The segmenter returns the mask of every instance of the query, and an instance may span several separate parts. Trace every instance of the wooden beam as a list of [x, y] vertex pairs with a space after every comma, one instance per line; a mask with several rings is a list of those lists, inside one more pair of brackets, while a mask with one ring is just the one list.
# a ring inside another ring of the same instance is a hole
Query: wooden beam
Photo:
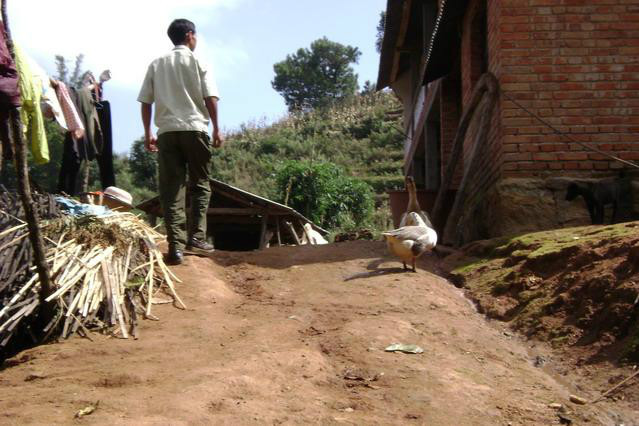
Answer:
[[293, 238], [297, 245], [301, 245], [300, 239], [299, 238], [293, 226], [290, 222], [286, 221], [285, 222], [285, 226]]
[[276, 218], [276, 232], [277, 236], [278, 246], [282, 246], [281, 234], [280, 227], [280, 222], [279, 218]]
[[412, 4], [412, 0], [405, 0], [403, 6], [402, 14], [402, 18], [401, 22], [395, 49], [396, 54], [394, 56], [393, 63], [389, 80], [391, 83], [395, 81], [399, 70], [399, 66], [401, 54], [401, 51], [403, 47], [407, 32], [410, 19], [410, 13]]
[[465, 137], [475, 112], [478, 108], [485, 94], [488, 95], [489, 103], [481, 110], [483, 114], [479, 125], [479, 130], [476, 134], [472, 149], [471, 160], [478, 149], [478, 145], [482, 144], [489, 129], [490, 123], [489, 119], [492, 115], [492, 110], [496, 101], [499, 86], [496, 77], [490, 73], [484, 73], [474, 87], [473, 92], [461, 118], [453, 141], [450, 155], [432, 211], [432, 221], [438, 231], [445, 235], [446, 228], [450, 228], [449, 222], [456, 225], [457, 215], [461, 213], [459, 209], [463, 206], [463, 201], [466, 195], [462, 189], [465, 189], [470, 174], [470, 166], [464, 173], [453, 207], [453, 211], [445, 218], [444, 213], [444, 204], [447, 192], [452, 183], [457, 165], [462, 156]]
[[247, 200], [243, 198], [230, 193], [224, 190], [216, 188], [212, 188], [212, 190], [213, 194], [218, 193], [224, 196], [240, 203], [247, 206], [252, 207], [256, 204]]
[[207, 208], [207, 215], [238, 215], [242, 216], [247, 215], [245, 216], [252, 215], [260, 215], [265, 213], [264, 209], [258, 208]]
[[260, 235], [260, 241], [259, 248], [262, 249], [266, 248], [266, 244], [269, 242], [266, 239], [267, 228], [269, 216], [267, 212], [262, 218], [262, 221]]
[[[261, 208], [252, 207], [242, 208], [226, 208], [228, 207], [220, 208], [211, 207], [207, 209], [207, 215], [246, 216], [264, 215], [267, 209]], [[268, 212], [270, 216], [282, 216], [291, 215], [291, 213], [286, 211], [270, 210]]]

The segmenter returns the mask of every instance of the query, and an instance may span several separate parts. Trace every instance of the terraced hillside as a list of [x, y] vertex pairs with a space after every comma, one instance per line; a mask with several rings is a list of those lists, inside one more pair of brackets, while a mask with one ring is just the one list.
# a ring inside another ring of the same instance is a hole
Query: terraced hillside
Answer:
[[359, 96], [347, 103], [322, 112], [314, 112], [289, 116], [271, 125], [256, 123], [245, 125], [237, 132], [229, 136], [225, 149], [218, 151], [214, 160], [214, 175], [218, 178], [252, 192], [277, 200], [283, 200], [285, 196], [275, 189], [274, 173], [288, 160], [319, 161], [332, 162], [344, 168], [349, 174], [360, 178], [372, 186], [375, 192], [378, 206], [384, 205], [386, 190], [403, 187], [402, 167], [403, 151], [403, 142], [400, 104], [391, 93], [377, 93]]

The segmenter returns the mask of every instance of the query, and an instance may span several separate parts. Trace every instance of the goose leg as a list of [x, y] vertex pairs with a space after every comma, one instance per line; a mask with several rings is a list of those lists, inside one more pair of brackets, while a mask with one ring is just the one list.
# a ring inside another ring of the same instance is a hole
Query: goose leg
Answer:
[[414, 257], [412, 260], [412, 270], [413, 272], [417, 272], [416, 269], [416, 260]]

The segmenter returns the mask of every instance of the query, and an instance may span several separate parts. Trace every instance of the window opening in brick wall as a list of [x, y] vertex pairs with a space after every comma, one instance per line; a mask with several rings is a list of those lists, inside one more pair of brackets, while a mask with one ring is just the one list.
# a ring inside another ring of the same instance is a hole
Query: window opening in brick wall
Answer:
[[481, 75], [488, 71], [487, 24], [486, 0], [480, 0], [477, 5], [470, 29], [471, 33], [471, 87], [473, 87]]
[[[432, 108], [426, 121], [424, 135], [425, 148], [424, 157], [424, 188], [428, 191], [433, 191], [438, 190], [441, 184], [442, 165], [441, 164], [441, 129], [440, 112], [439, 108]], [[436, 105], [439, 104], [436, 99]]]

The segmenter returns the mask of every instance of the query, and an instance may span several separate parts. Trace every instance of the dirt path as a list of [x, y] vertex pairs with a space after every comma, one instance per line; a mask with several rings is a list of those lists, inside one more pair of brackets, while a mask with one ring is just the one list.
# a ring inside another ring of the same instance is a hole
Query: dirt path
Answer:
[[[189, 307], [185, 313], [168, 306], [156, 307], [160, 322], [143, 321], [138, 342], [97, 336], [95, 343], [77, 338], [23, 352], [0, 375], [0, 425], [84, 424], [91, 425], [206, 425], [289, 424], [542, 425], [559, 424], [558, 413], [547, 404], [567, 401], [571, 390], [534, 365], [524, 343], [484, 321], [457, 289], [442, 279], [423, 270], [416, 274], [401, 272], [379, 242], [354, 242], [327, 246], [270, 249], [260, 253], [216, 253], [213, 260], [193, 257], [175, 270], [186, 282], [178, 290]], [[602, 412], [586, 407], [569, 414], [575, 424], [615, 424]], [[410, 355], [383, 352], [385, 347], [396, 342], [419, 344], [425, 353]], [[80, 420], [73, 420], [74, 412], [99, 400], [98, 410]]]

